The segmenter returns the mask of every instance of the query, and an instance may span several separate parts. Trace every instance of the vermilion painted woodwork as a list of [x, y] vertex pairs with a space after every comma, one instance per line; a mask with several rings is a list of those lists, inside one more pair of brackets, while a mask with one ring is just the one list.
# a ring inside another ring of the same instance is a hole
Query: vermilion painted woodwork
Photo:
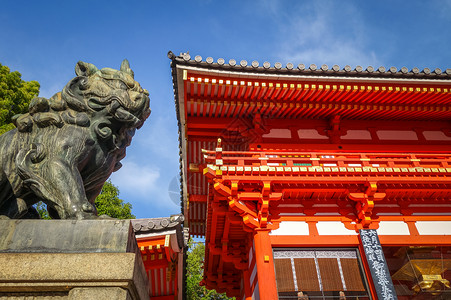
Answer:
[[[379, 236], [382, 245], [434, 245], [439, 240], [442, 245], [451, 245], [450, 236], [421, 236], [415, 226], [415, 221], [451, 221], [451, 156], [449, 151], [451, 147], [451, 85], [441, 80], [400, 80], [396, 78], [349, 78], [281, 76], [277, 79], [245, 73], [236, 76], [233, 71], [226, 73], [183, 69], [183, 81], [178, 84], [184, 98], [180, 104], [183, 135], [185, 182], [188, 204], [185, 208], [191, 234], [206, 237], [206, 254], [204, 278], [206, 286], [239, 298], [251, 299], [258, 281], [260, 299], [277, 299], [277, 294], [271, 248], [278, 247], [357, 247], [361, 250], [358, 235], [319, 235], [316, 225], [324, 221], [340, 221], [352, 234], [362, 228], [378, 229], [380, 222], [389, 221], [406, 222], [410, 235], [398, 236]], [[269, 231], [278, 229], [282, 221], [300, 221], [308, 223], [309, 236], [270, 236]], [[370, 294], [375, 299], [374, 287], [370, 286]], [[364, 266], [368, 278], [368, 269]]]
[[[178, 264], [173, 261], [178, 255], [174, 252], [167, 241], [167, 239], [171, 237], [164, 235], [160, 236], [157, 236], [145, 238], [140, 238], [137, 240], [141, 255], [147, 275], [148, 275], [151, 289], [150, 291], [152, 299], [158, 299], [162, 300], [169, 299], [174, 299], [178, 294], [177, 288], [178, 288], [177, 282], [178, 278]], [[172, 277], [168, 273], [172, 267], [174, 273]]]
[[255, 253], [257, 272], [260, 300], [270, 300], [278, 298], [277, 289], [276, 285], [274, 284], [276, 280], [274, 266], [271, 241], [269, 235], [269, 230], [256, 230], [254, 236], [255, 249]]

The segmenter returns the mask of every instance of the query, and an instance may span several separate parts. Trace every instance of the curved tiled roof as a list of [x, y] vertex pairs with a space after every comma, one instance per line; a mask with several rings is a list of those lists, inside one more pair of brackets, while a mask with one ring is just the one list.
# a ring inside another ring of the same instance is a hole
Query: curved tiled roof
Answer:
[[285, 66], [278, 62], [272, 64], [268, 62], [260, 63], [257, 61], [248, 62], [244, 60], [238, 61], [232, 58], [227, 62], [222, 57], [215, 61], [211, 56], [204, 59], [198, 55], [193, 58], [189, 53], [182, 53], [178, 56], [169, 50], [168, 57], [171, 61], [172, 76], [173, 84], [175, 105], [178, 123], [180, 166], [180, 185], [181, 207], [182, 213], [184, 212], [183, 191], [184, 184], [183, 171], [183, 156], [182, 152], [183, 126], [180, 120], [180, 108], [178, 104], [178, 80], [181, 80], [180, 74], [177, 74], [177, 66], [191, 68], [200, 71], [223, 73], [229, 75], [232, 73], [242, 77], [250, 76], [251, 77], [280, 77], [296, 79], [298, 76], [310, 80], [322, 80], [318, 77], [322, 77], [326, 80], [332, 79], [360, 81], [372, 81], [376, 82], [380, 81], [384, 84], [391, 81], [406, 82], [412, 81], [420, 85], [426, 83], [448, 86], [451, 82], [451, 68], [447, 68], [446, 70], [425, 68], [422, 70], [416, 67], [410, 70], [406, 67], [399, 68], [393, 67], [388, 68], [382, 67], [376, 68], [369, 66], [365, 68], [361, 66], [352, 67], [348, 65], [341, 68], [337, 65], [329, 66], [324, 64], [320, 66], [314, 65], [307, 66], [301, 63], [297, 65], [288, 62]]
[[183, 224], [184, 217], [181, 213], [176, 215], [172, 215], [169, 217], [156, 218], [140, 219], [133, 219], [132, 221], [133, 229], [135, 233], [140, 233], [157, 232], [171, 229], [176, 227], [179, 225]]
[[133, 230], [136, 236], [140, 236], [148, 234], [163, 234], [169, 230], [175, 230], [178, 243], [180, 247], [186, 247], [188, 240], [188, 234], [187, 230], [182, 227], [184, 220], [183, 214], [176, 214], [169, 217], [155, 218], [139, 219], [135, 219], [131, 220]]
[[197, 55], [193, 60], [189, 53], [182, 53], [177, 57], [173, 52], [169, 51], [167, 56], [172, 60], [179, 64], [192, 65], [197, 67], [212, 68], [248, 72], [274, 73], [300, 75], [329, 76], [364, 77], [378, 77], [401, 78], [436, 79], [451, 79], [451, 68], [447, 68], [446, 70], [425, 68], [421, 70], [415, 67], [410, 70], [406, 67], [398, 69], [395, 67], [386, 68], [382, 66], [378, 68], [357, 66], [353, 69], [349, 64], [342, 68], [337, 65], [330, 67], [325, 64], [318, 66], [314, 64], [308, 66], [302, 63], [296, 65], [292, 63], [287, 63], [284, 67], [279, 61], [273, 64], [266, 62], [260, 65], [259, 61], [253, 61], [249, 64], [245, 59], [238, 62], [234, 59], [230, 59], [228, 63], [222, 58], [217, 58], [216, 63], [212, 57], [207, 57], [204, 61], [201, 56]]

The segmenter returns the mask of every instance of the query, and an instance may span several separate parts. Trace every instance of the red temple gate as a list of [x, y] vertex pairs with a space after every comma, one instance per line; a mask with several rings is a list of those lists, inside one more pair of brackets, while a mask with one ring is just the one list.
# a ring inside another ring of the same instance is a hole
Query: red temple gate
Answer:
[[206, 286], [242, 299], [376, 299], [377, 289], [370, 272], [371, 257], [365, 256], [359, 230], [376, 229], [381, 247], [398, 299], [440, 299], [451, 296], [449, 281], [451, 277], [451, 181], [451, 70], [385, 69], [339, 67], [287, 66], [252, 63], [218, 60], [196, 58], [192, 61], [188, 54], [174, 55], [170, 53], [180, 137], [183, 198], [187, 226], [192, 236], [205, 236], [206, 249], [204, 279]]

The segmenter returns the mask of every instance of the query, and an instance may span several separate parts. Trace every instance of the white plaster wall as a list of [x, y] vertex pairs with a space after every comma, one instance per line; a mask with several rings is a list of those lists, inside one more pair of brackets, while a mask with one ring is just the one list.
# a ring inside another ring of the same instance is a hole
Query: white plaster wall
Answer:
[[308, 225], [306, 222], [302, 221], [283, 221], [279, 224], [279, 228], [270, 232], [270, 235], [309, 235], [309, 230]]
[[354, 230], [350, 230], [346, 228], [342, 222], [338, 221], [326, 221], [322, 222], [318, 222], [316, 225], [318, 232], [319, 235], [356, 235], [358, 234]]
[[451, 235], [451, 221], [417, 221], [415, 224], [420, 235]]
[[378, 235], [410, 235], [410, 232], [406, 223], [402, 221], [382, 221], [379, 223], [379, 227], [377, 230]]

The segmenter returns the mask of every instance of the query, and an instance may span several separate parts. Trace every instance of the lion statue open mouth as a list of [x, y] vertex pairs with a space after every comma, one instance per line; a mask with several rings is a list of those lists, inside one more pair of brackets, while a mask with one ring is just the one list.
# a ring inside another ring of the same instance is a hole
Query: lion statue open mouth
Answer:
[[36, 216], [36, 212], [32, 205], [40, 201], [46, 202], [51, 218], [78, 219], [92, 218], [97, 215], [94, 202], [104, 183], [112, 173], [121, 167], [120, 161], [125, 155], [126, 148], [130, 143], [136, 129], [139, 129], [150, 114], [148, 92], [134, 80], [134, 72], [130, 69], [128, 61], [123, 60], [120, 70], [105, 68], [100, 70], [90, 63], [78, 62], [75, 69], [77, 76], [68, 83], [63, 90], [49, 99], [37, 97], [30, 102], [28, 113], [13, 117], [17, 128], [0, 136], [0, 217], [17, 218]]

